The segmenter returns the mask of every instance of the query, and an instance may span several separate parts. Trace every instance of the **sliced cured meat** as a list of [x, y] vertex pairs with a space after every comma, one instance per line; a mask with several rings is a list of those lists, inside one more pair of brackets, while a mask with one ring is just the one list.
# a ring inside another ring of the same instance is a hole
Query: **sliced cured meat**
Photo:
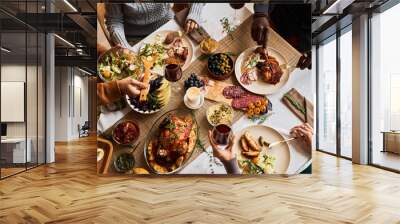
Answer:
[[251, 103], [253, 103], [257, 101], [258, 100], [264, 99], [266, 97], [255, 95], [249, 95], [239, 98], [234, 98], [232, 101], [232, 107], [236, 109], [243, 109], [247, 108], [247, 106]]
[[249, 93], [239, 86], [228, 86], [223, 89], [223, 94], [225, 98], [230, 99], [243, 97], [251, 94]]

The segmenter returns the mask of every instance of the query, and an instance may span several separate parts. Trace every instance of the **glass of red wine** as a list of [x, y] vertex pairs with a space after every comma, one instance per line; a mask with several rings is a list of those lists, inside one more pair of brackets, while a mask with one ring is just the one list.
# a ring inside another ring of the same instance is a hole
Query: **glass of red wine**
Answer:
[[241, 22], [237, 14], [237, 11], [245, 6], [245, 3], [230, 3], [231, 8], [235, 9], [234, 10], [233, 20], [233, 24], [237, 26], [237, 24], [238, 26]]
[[168, 81], [172, 82], [176, 82], [180, 80], [181, 79], [183, 74], [180, 66], [176, 64], [167, 64], [165, 68], [165, 77]]
[[215, 126], [212, 132], [213, 141], [218, 145], [222, 146], [226, 146], [228, 144], [230, 136], [231, 136], [232, 130], [230, 126], [226, 124], [217, 124], [219, 125]]

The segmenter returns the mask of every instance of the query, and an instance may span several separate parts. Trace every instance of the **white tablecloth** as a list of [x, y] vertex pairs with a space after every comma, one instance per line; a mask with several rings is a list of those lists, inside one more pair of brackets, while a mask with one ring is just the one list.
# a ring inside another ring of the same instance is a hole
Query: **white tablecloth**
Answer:
[[[297, 69], [292, 72], [286, 85], [278, 92], [267, 97], [271, 100], [273, 107], [273, 114], [267, 118], [264, 124], [275, 129], [285, 136], [289, 134], [290, 129], [294, 126], [302, 123], [281, 101], [282, 96], [292, 88], [296, 88], [300, 93], [310, 100], [315, 98], [312, 90], [313, 80], [311, 70], [301, 70]], [[220, 25], [220, 19], [227, 16], [231, 21], [235, 11], [226, 3], [208, 3], [203, 10], [201, 25], [207, 30], [211, 37], [219, 41], [225, 36]], [[200, 155], [183, 169], [178, 173], [185, 174], [222, 174], [226, 173], [225, 169], [218, 161], [210, 160], [210, 154], [212, 150], [209, 146], [207, 150], [208, 153], [204, 152]], [[307, 162], [310, 158], [310, 152], [306, 152], [295, 143], [289, 143], [291, 161], [288, 168], [288, 174], [293, 174]], [[98, 129], [102, 131], [107, 129], [129, 112], [129, 110], [125, 110], [115, 113], [101, 114], [98, 123]], [[256, 124], [244, 116], [232, 126], [233, 132], [238, 131], [248, 126]], [[164, 30], [182, 30], [175, 20], [171, 20], [154, 32], [158, 32]], [[239, 19], [243, 21], [252, 14], [246, 7], [236, 12]], [[199, 47], [192, 42], [194, 51], [193, 62], [200, 54]], [[132, 47], [137, 51], [146, 39], [145, 39]]]

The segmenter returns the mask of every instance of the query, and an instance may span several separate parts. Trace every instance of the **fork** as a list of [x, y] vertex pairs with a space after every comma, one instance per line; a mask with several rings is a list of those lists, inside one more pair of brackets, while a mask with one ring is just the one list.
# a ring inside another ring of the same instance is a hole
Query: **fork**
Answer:
[[295, 137], [291, 137], [293, 138], [285, 139], [280, 141], [272, 142], [274, 143], [264, 142], [264, 144], [265, 146], [270, 149], [271, 148], [282, 143], [288, 142], [296, 139]]

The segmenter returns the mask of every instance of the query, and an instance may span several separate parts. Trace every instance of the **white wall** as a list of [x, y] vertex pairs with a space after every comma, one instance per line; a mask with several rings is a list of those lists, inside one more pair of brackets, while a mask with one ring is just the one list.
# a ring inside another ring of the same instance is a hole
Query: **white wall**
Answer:
[[[36, 163], [36, 157], [39, 158], [39, 163], [44, 163], [45, 140], [44, 138], [45, 132], [44, 128], [45, 123], [44, 112], [44, 93], [45, 93], [43, 80], [44, 76], [42, 72], [42, 67], [38, 67], [30, 65], [26, 66], [23, 64], [3, 64], [1, 67], [1, 81], [18, 82], [26, 82], [26, 107], [23, 105], [22, 110], [23, 114], [26, 109], [27, 116], [27, 120], [22, 122], [7, 122], [7, 138], [25, 138], [25, 134], [29, 140], [30, 139], [32, 154], [32, 161]], [[2, 107], [1, 110], [8, 113], [14, 113], [10, 109]], [[25, 79], [27, 75], [27, 82]], [[40, 155], [37, 157], [37, 153]]]
[[[78, 124], [83, 125], [88, 119], [88, 80], [86, 76], [76, 68], [66, 67], [56, 67], [55, 98], [55, 141], [70, 141], [79, 137], [78, 128]], [[81, 113], [80, 110], [80, 105], [81, 107]]]

